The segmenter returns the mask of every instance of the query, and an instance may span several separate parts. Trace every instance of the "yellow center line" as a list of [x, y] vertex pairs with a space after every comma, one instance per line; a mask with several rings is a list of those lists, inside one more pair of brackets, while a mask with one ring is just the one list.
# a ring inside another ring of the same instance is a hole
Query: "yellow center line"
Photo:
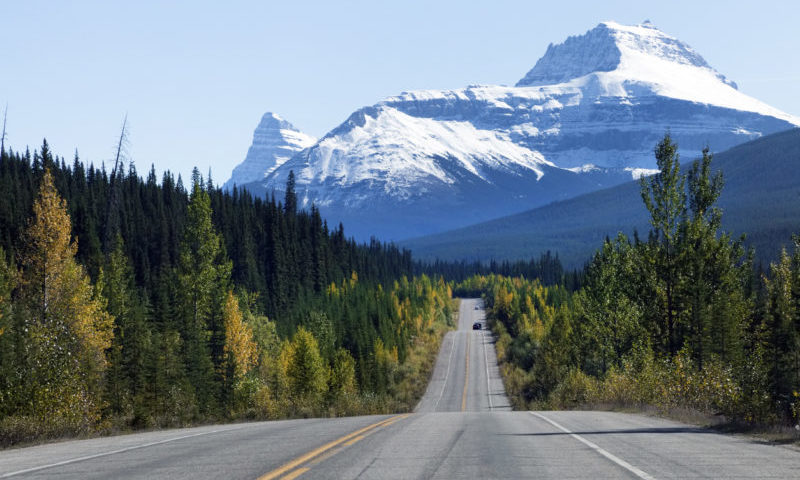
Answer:
[[364, 436], [366, 435], [362, 434], [344, 443], [343, 446], [350, 446], [366, 437]]
[[[373, 429], [388, 425], [409, 415], [398, 415], [367, 426], [330, 442], [294, 459], [280, 467], [259, 477], [258, 480], [272, 480], [297, 467], [303, 464], [338, 445], [348, 441]], [[299, 469], [285, 478], [295, 478], [307, 470]], [[298, 473], [299, 470], [304, 470], [302, 471]]]
[[[309, 461], [306, 465], [312, 466], [317, 465], [339, 453], [343, 449], [353, 445], [354, 444], [373, 434], [379, 430], [383, 429], [410, 415], [409, 413], [389, 420], [392, 420], [386, 423], [385, 423], [378, 428], [373, 429], [346, 442], [337, 447], [332, 449], [317, 457]], [[285, 475], [283, 479], [287, 478]]]
[[466, 410], [466, 404], [468, 387], [469, 379], [469, 365], [471, 337], [471, 332], [467, 330], [467, 337], [466, 360], [466, 368], [464, 388], [462, 396], [462, 400], [461, 409], [462, 412]]
[[301, 468], [299, 468], [290, 473], [282, 478], [282, 480], [293, 480], [309, 470], [309, 468], [305, 467]]
[[[379, 428], [376, 428], [354, 438], [342, 444], [342, 447], [350, 446], [354, 444], [379, 430]], [[380, 426], [380, 429], [385, 428], [409, 416], [411, 414], [405, 414], [393, 418], [389, 421]]]
[[[404, 414], [394, 417], [392, 417], [389, 422], [386, 423], [380, 426], [383, 428], [390, 426], [398, 421], [408, 417], [411, 414]], [[370, 434], [373, 432], [369, 432]]]

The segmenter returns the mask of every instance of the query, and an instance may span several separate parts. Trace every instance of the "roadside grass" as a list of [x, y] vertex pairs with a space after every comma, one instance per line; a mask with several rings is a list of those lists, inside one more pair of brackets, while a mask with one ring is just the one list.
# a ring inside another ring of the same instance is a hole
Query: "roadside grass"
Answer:
[[[800, 449], [800, 432], [796, 427], [775, 424], [747, 423], [730, 419], [722, 415], [705, 413], [695, 409], [675, 407], [666, 409], [656, 406], [643, 404], [639, 405], [616, 403], [587, 403], [585, 404], [571, 406], [562, 410], [581, 410], [602, 411], [637, 414], [666, 419], [685, 424], [704, 428], [718, 433], [742, 436], [760, 443], [791, 446]], [[529, 407], [534, 410], [549, 409], [560, 410], [547, 402], [533, 403]]]
[[[508, 361], [507, 353], [512, 338], [499, 323], [492, 322], [494, 332], [497, 337], [496, 350], [504, 387], [514, 410], [588, 410], [632, 413], [662, 418], [727, 434], [742, 435], [759, 442], [800, 447], [800, 427], [760, 413], [769, 407], [731, 393], [730, 379], [722, 369], [709, 376], [693, 375], [691, 371], [682, 367], [682, 358], [659, 362], [649, 359], [636, 365], [628, 365], [619, 371], [612, 371], [603, 379], [597, 379], [576, 370], [567, 373], [545, 399], [531, 399], [530, 386], [534, 384], [533, 374]], [[738, 419], [718, 413], [721, 405], [741, 413]], [[769, 417], [770, 421], [754, 420]], [[740, 418], [754, 419], [745, 422]]]
[[91, 431], [76, 425], [60, 421], [45, 421], [35, 418], [23, 416], [11, 416], [0, 419], [0, 450], [12, 447], [17, 448], [66, 439], [87, 438], [91, 435]]
[[[675, 402], [663, 403], [637, 401], [632, 394], [628, 396], [617, 396], [613, 399], [602, 400], [603, 393], [586, 397], [585, 393], [571, 399], [565, 398], [563, 383], [545, 400], [526, 402], [517, 396], [516, 402], [512, 401], [515, 409], [544, 410], [583, 410], [606, 411], [638, 414], [666, 419], [711, 430], [720, 433], [742, 435], [759, 442], [800, 447], [800, 429], [785, 423], [773, 422], [744, 421], [707, 410], [679, 405]], [[604, 382], [598, 382], [601, 389]]]
[[397, 380], [392, 389], [392, 407], [379, 413], [405, 413], [413, 411], [417, 404], [424, 394], [430, 381], [438, 354], [445, 334], [457, 326], [460, 299], [452, 298], [451, 317], [445, 322], [435, 322], [429, 331], [415, 339], [412, 347], [409, 352], [405, 362], [397, 370]]
[[[636, 414], [666, 419], [711, 430], [718, 433], [744, 436], [757, 442], [780, 445], [786, 445], [800, 448], [800, 429], [789, 425], [773, 423], [744, 422], [719, 414], [704, 412], [697, 409], [677, 406], [667, 407], [644, 403], [638, 403], [631, 400], [625, 401], [619, 400], [611, 402], [587, 401], [565, 404], [556, 402], [552, 399], [527, 402], [519, 395], [507, 390], [513, 409], [518, 411], [523, 410], [576, 410], [603, 411]], [[505, 387], [507, 380], [506, 375], [502, 375]]]

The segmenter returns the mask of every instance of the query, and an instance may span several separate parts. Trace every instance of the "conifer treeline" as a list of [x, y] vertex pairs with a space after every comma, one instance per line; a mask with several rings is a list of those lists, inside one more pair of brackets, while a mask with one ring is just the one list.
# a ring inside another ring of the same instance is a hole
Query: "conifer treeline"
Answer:
[[410, 276], [414, 274], [410, 252], [374, 240], [365, 246], [346, 238], [342, 225], [330, 228], [313, 205], [309, 211], [298, 210], [296, 196], [292, 190], [280, 201], [274, 198], [263, 200], [244, 191], [225, 192], [213, 186], [211, 179], [203, 179], [196, 170], [187, 190], [180, 176], [176, 179], [170, 172], [165, 172], [159, 182], [153, 167], [143, 180], [132, 163], [126, 170], [108, 173], [105, 168], [85, 167], [76, 155], [71, 163], [53, 156], [45, 140], [39, 152], [19, 154], [5, 151], [0, 161], [0, 244], [11, 258], [16, 258], [44, 168], [50, 168], [57, 189], [67, 203], [73, 223], [73, 236], [79, 239], [77, 258], [95, 280], [113, 245], [117, 232], [124, 239], [124, 254], [130, 259], [137, 286], [146, 291], [153, 306], [159, 305], [158, 292], [162, 291], [171, 271], [179, 264], [179, 248], [185, 225], [192, 185], [197, 183], [209, 197], [214, 227], [221, 236], [226, 255], [232, 262], [231, 280], [239, 287], [259, 294], [255, 304], [270, 317], [286, 314], [298, 300], [323, 291], [328, 284], [348, 279], [355, 270], [362, 282], [388, 284], [404, 275]]
[[721, 174], [711, 175], [711, 158], [707, 149], [686, 175], [681, 173], [676, 146], [667, 134], [654, 150], [660, 173], [642, 180], [642, 198], [651, 216], [651, 230], [647, 240], [619, 235], [615, 240], [607, 240], [587, 267], [581, 290], [573, 293], [560, 286], [545, 286], [540, 281], [490, 275], [471, 278], [455, 290], [483, 290], [493, 326], [499, 335], [497, 351], [508, 392], [519, 408], [530, 408], [531, 403], [560, 408], [585, 405], [652, 405], [667, 409], [688, 408], [750, 422], [800, 422], [800, 239], [795, 239], [795, 253], [784, 253], [766, 274], [757, 275], [753, 265], [754, 252], [746, 252], [739, 241], [720, 230], [722, 212], [715, 205], [723, 185]]
[[[440, 275], [453, 282], [461, 282], [473, 276], [494, 274], [510, 277], [524, 277], [530, 279], [538, 279], [545, 285], [563, 284], [572, 291], [580, 286], [582, 271], [565, 271], [557, 255], [548, 251], [540, 255], [539, 259], [532, 258], [528, 260], [479, 262], [456, 261], [450, 262], [436, 260], [432, 262], [417, 262], [414, 269], [419, 274], [426, 274], [430, 276]], [[462, 292], [466, 295], [478, 296], [481, 292]]]
[[341, 225], [331, 232], [315, 208], [300, 212], [291, 183], [283, 203], [259, 200], [244, 192], [223, 193], [195, 171], [189, 192], [167, 172], [159, 185], [153, 171], [142, 181], [131, 164], [126, 173], [85, 168], [76, 157], [71, 166], [52, 156], [45, 141], [39, 153], [0, 153], [0, 344], [0, 444], [106, 428], [185, 424], [201, 420], [248, 417], [257, 418], [392, 411], [412, 408], [451, 315], [449, 285], [425, 276], [409, 279], [413, 264], [409, 253], [375, 241], [363, 246], [345, 238]]

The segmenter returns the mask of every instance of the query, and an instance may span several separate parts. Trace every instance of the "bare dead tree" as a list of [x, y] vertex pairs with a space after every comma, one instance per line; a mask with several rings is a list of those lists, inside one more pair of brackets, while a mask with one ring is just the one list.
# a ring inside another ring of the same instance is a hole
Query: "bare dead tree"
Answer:
[[110, 188], [107, 206], [107, 210], [104, 240], [104, 249], [107, 254], [113, 250], [116, 239], [120, 231], [119, 218], [119, 209], [121, 182], [119, 178], [121, 174], [121, 164], [126, 156], [126, 149], [128, 142], [127, 112], [124, 117], [123, 122], [118, 141], [116, 145], [116, 152], [114, 164], [110, 179]]
[[7, 115], [8, 103], [6, 103], [4, 113], [2, 136], [0, 136], [0, 152], [4, 152], [5, 151], [4, 146], [4, 144], [6, 136], [6, 131]]
[[121, 162], [124, 156], [124, 149], [127, 145], [128, 141], [127, 126], [127, 112], [124, 117], [122, 126], [119, 138], [116, 149], [116, 153], [114, 167], [112, 171], [112, 183], [116, 173], [117, 173]]

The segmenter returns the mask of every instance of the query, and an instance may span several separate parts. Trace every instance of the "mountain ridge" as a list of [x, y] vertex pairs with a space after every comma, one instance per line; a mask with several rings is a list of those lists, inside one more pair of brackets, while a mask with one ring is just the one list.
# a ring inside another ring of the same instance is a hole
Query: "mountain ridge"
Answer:
[[[313, 145], [301, 151], [260, 180], [244, 186], [260, 193], [282, 193], [290, 170], [295, 172], [297, 194], [307, 208], [314, 203], [330, 222], [344, 222], [357, 238], [366, 239], [373, 235], [389, 240], [408, 238], [504, 216], [630, 180], [655, 168], [651, 148], [668, 129], [686, 154], [694, 154], [708, 144], [720, 150], [800, 124], [800, 120], [743, 94], [687, 45], [649, 25], [626, 26], [606, 21], [586, 33], [551, 47], [521, 81], [534, 84], [516, 87], [471, 86], [460, 89], [404, 92], [357, 111]], [[587, 57], [586, 64], [566, 71], [575, 56]], [[609, 53], [597, 61], [595, 51]], [[544, 80], [563, 83], [537, 85]]]

